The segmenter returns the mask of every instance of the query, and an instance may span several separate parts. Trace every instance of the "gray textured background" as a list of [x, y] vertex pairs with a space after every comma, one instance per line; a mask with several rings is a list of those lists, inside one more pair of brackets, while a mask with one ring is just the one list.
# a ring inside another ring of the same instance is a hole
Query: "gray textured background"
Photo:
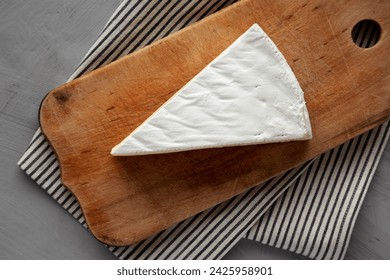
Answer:
[[[70, 0], [66, 1], [54, 0], [0, 0], [0, 259], [114, 259], [113, 255], [74, 219], [15, 165], [26, 148], [38, 125], [37, 116], [40, 102], [48, 91], [65, 82], [94, 41], [110, 16], [121, 0]], [[390, 144], [385, 152], [359, 215], [347, 255], [347, 259], [390, 259]], [[246, 240], [242, 240], [227, 254], [226, 259], [300, 259], [304, 257]]]

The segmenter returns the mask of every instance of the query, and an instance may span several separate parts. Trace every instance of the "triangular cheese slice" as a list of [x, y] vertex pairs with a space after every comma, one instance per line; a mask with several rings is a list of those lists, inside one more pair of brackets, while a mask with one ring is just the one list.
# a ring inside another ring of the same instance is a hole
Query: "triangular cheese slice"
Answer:
[[115, 156], [125, 156], [166, 153], [208, 148], [235, 146], [311, 139], [311, 128], [302, 90], [283, 56], [272, 41], [258, 25], [254, 24], [251, 28], [242, 35], [154, 113], [119, 144], [112, 149], [111, 154]]

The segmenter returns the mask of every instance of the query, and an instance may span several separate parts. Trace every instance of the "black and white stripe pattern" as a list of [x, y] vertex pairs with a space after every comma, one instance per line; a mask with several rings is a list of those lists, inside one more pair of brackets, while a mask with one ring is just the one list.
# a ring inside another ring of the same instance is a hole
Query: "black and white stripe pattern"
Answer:
[[[338, 259], [344, 256], [356, 216], [389, 135], [389, 123], [355, 139], [320, 157], [256, 187], [234, 198], [184, 221], [133, 246], [115, 247], [107, 247], [121, 259], [219, 259], [241, 238], [245, 236], [278, 247], [293, 251], [316, 259]], [[71, 77], [70, 80], [99, 67], [170, 34], [204, 17], [233, 3], [234, 1], [201, 0], [195, 1], [137, 1], [124, 0], [108, 22], [97, 40]], [[61, 183], [59, 166], [54, 154], [39, 128], [25, 153], [18, 163], [21, 168], [85, 227], [87, 227], [80, 207], [76, 199]]]

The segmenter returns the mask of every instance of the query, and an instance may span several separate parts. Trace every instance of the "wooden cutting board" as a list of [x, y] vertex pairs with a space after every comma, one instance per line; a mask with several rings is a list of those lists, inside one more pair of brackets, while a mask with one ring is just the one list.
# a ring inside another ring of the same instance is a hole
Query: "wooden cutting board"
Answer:
[[[266, 180], [300, 164], [384, 122], [390, 114], [389, 35], [390, 26], [389, 1], [336, 1], [320, 0], [316, 1], [246, 0], [238, 3], [169, 37], [111, 64], [55, 89], [48, 94], [41, 105], [40, 118], [42, 130], [55, 151], [60, 162], [62, 181], [72, 191], [79, 201], [90, 229], [98, 240], [111, 245], [125, 245], [132, 244], [234, 196]], [[239, 36], [254, 23], [258, 23], [281, 50], [297, 77], [305, 94], [313, 131], [313, 139], [309, 141], [203, 150], [166, 154], [131, 157], [114, 157], [110, 155], [111, 148], [117, 144]], [[367, 18], [376, 20], [381, 26], [382, 35], [377, 45], [368, 49], [358, 48], [351, 39], [351, 30], [356, 23]]]

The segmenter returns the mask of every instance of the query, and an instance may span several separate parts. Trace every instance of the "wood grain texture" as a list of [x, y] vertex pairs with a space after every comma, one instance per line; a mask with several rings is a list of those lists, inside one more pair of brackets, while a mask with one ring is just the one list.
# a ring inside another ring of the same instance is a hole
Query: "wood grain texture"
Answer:
[[[96, 238], [107, 244], [122, 245], [134, 243], [173, 224], [223, 201], [354, 137], [381, 123], [388, 118], [390, 111], [389, 83], [390, 79], [387, 55], [390, 49], [388, 35], [390, 20], [386, 14], [389, 4], [385, 1], [306, 1], [260, 1], [249, 0], [243, 1], [188, 28], [122, 59], [54, 90], [48, 94], [41, 106], [40, 119], [42, 129], [57, 153], [61, 166], [63, 182], [78, 198], [89, 226]], [[161, 155], [117, 158], [110, 156], [110, 150], [242, 33], [256, 21], [275, 43], [287, 59], [304, 91], [313, 128], [313, 140], [302, 142], [203, 150]], [[361, 49], [354, 45], [350, 37], [352, 26], [363, 18], [373, 18], [382, 25], [382, 38], [374, 48]]]

